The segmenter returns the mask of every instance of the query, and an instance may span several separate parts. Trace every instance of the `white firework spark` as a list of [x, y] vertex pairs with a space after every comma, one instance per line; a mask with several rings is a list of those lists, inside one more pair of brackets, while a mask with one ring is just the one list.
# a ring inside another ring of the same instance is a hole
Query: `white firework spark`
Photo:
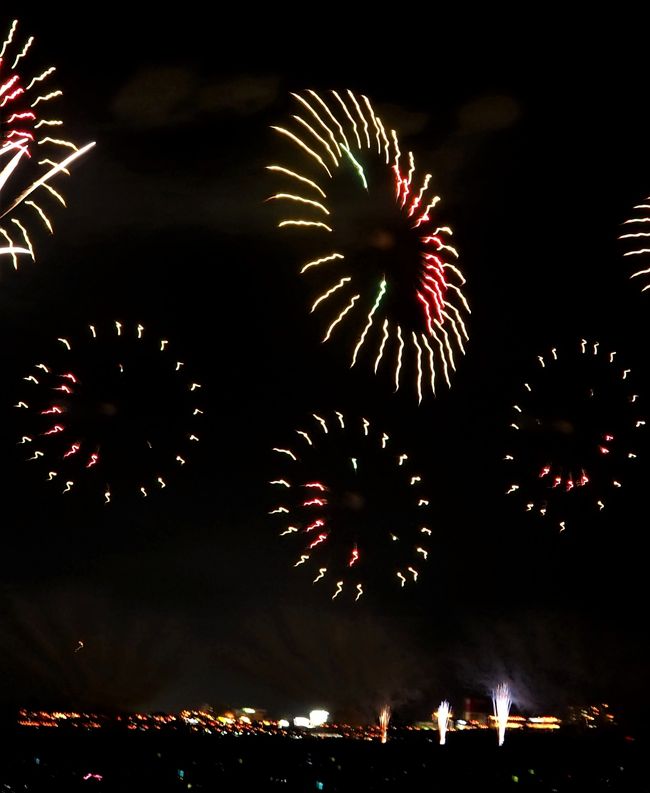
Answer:
[[492, 699], [494, 716], [497, 729], [498, 739], [498, 745], [503, 746], [509, 715], [512, 702], [509, 687], [507, 683], [501, 683], [492, 691]]
[[623, 223], [624, 229], [619, 239], [624, 241], [624, 257], [631, 262], [635, 270], [630, 276], [630, 279], [636, 279], [643, 284], [641, 291], [644, 292], [650, 289], [650, 197], [646, 197], [643, 203], [634, 206], [634, 217], [628, 219]]
[[384, 705], [380, 711], [379, 715], [380, 733], [380, 741], [382, 744], [386, 744], [388, 739], [388, 731], [391, 715], [391, 709], [389, 705]]
[[439, 741], [440, 745], [444, 745], [446, 742], [446, 736], [451, 716], [451, 711], [449, 702], [443, 699], [440, 703], [437, 711], [435, 715], [437, 720], [439, 735], [440, 736]]

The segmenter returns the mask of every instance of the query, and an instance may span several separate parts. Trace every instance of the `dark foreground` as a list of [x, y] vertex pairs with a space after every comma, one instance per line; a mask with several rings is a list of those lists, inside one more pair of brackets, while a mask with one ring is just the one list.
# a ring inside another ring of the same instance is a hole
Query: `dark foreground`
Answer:
[[494, 733], [451, 734], [445, 747], [438, 746], [432, 733], [408, 733], [392, 736], [387, 745], [363, 741], [258, 736], [237, 738], [206, 735], [115, 733], [104, 731], [78, 733], [53, 730], [0, 735], [0, 792], [9, 793], [16, 791], [98, 791], [105, 792], [226, 791], [343, 792], [447, 790], [458, 793], [524, 791], [554, 792], [649, 791], [646, 743], [606, 734], [578, 736], [509, 734], [505, 746], [497, 749]]

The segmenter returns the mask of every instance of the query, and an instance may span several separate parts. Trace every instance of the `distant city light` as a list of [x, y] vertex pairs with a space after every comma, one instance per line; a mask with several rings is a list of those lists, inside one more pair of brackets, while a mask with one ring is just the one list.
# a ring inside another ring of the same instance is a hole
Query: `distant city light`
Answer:
[[296, 716], [293, 721], [295, 727], [310, 728], [311, 724], [309, 717], [300, 716]]

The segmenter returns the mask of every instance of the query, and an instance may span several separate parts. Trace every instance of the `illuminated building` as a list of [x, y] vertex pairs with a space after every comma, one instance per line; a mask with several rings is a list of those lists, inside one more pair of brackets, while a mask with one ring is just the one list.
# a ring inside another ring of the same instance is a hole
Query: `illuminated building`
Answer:
[[464, 706], [462, 720], [468, 725], [474, 725], [484, 727], [488, 727], [488, 720], [491, 715], [490, 706], [487, 699], [480, 699], [469, 697], [464, 698]]
[[528, 717], [526, 725], [527, 729], [538, 730], [544, 730], [551, 731], [560, 729], [561, 725], [561, 721], [559, 718], [552, 716], [540, 716], [536, 717]]

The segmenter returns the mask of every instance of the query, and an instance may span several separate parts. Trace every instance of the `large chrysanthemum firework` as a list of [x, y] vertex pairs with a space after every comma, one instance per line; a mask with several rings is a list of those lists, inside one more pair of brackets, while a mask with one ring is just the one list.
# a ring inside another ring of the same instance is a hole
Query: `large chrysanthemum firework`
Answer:
[[440, 369], [448, 386], [458, 350], [462, 353], [468, 336], [464, 318], [469, 309], [461, 288], [466, 281], [455, 263], [458, 255], [449, 242], [452, 232], [448, 226], [440, 226], [431, 218], [439, 198], [429, 192], [431, 175], [417, 176], [413, 154], [401, 152], [396, 131], [387, 130], [366, 96], [334, 91], [324, 96], [310, 90], [294, 95], [300, 112], [292, 116], [291, 127], [272, 127], [291, 147], [292, 158], [288, 164], [268, 166], [283, 185], [270, 199], [284, 208], [278, 226], [303, 235], [306, 254], [300, 272], [316, 284], [311, 309], [323, 315], [326, 323], [324, 342], [335, 333], [348, 334], [353, 366], [364, 348], [371, 357], [375, 374], [381, 365], [391, 367], [391, 377], [397, 391], [408, 362], [412, 362], [419, 401], [428, 386], [435, 394], [436, 376]]
[[277, 492], [270, 514], [281, 523], [280, 537], [298, 542], [295, 568], [310, 569], [315, 575], [312, 580], [327, 585], [334, 599], [349, 590], [357, 601], [368, 587], [388, 575], [398, 588], [418, 580], [421, 564], [429, 558], [428, 542], [432, 531], [422, 522], [430, 501], [422, 495], [422, 479], [411, 472], [408, 454], [396, 453], [388, 434], [373, 429], [366, 418], [351, 420], [336, 412], [331, 418], [313, 414], [308, 428], [296, 430], [295, 440], [290, 447], [275, 447], [273, 452], [281, 466], [270, 483]]
[[650, 195], [640, 204], [634, 206], [635, 216], [623, 222], [626, 230], [619, 237], [623, 242], [625, 250], [623, 255], [630, 258], [635, 269], [630, 278], [637, 278], [644, 284], [642, 291], [650, 290]]
[[25, 42], [17, 43], [18, 24], [15, 19], [0, 49], [0, 256], [8, 255], [16, 268], [19, 256], [26, 255], [34, 259], [34, 252], [28, 229], [35, 220], [52, 232], [52, 224], [48, 216], [50, 203], [59, 203], [65, 206], [64, 198], [51, 184], [60, 173], [69, 174], [67, 167], [92, 147], [94, 142], [81, 147], [61, 137], [62, 120], [51, 117], [47, 110], [50, 102], [59, 98], [63, 94], [59, 89], [48, 90], [47, 85], [56, 68], [51, 66], [25, 76], [22, 72], [24, 59], [28, 58], [34, 38], [30, 36]]
[[567, 527], [569, 517], [586, 508], [604, 509], [610, 493], [622, 486], [628, 464], [633, 464], [637, 456], [638, 433], [646, 424], [639, 410], [639, 396], [632, 391], [630, 369], [623, 369], [617, 361], [617, 353], [601, 350], [599, 343], [582, 339], [575, 349], [560, 350], [553, 348], [548, 355], [538, 356], [539, 374], [525, 383], [513, 409], [509, 450], [505, 457], [509, 478], [508, 495], [521, 501], [526, 512], [553, 520], [562, 532]]
[[129, 326], [116, 321], [110, 331], [91, 325], [82, 339], [60, 338], [52, 355], [35, 365], [24, 379], [22, 394], [15, 406], [29, 419], [20, 441], [29, 451], [26, 459], [39, 465], [46, 478], [64, 493], [88, 486], [98, 487], [106, 504], [114, 495], [139, 493], [145, 498], [151, 491], [165, 488], [170, 474], [188, 461], [200, 436], [198, 425], [203, 411], [196, 405], [200, 386], [187, 377], [184, 364], [170, 352], [167, 339], [155, 339], [148, 335], [142, 325]]

